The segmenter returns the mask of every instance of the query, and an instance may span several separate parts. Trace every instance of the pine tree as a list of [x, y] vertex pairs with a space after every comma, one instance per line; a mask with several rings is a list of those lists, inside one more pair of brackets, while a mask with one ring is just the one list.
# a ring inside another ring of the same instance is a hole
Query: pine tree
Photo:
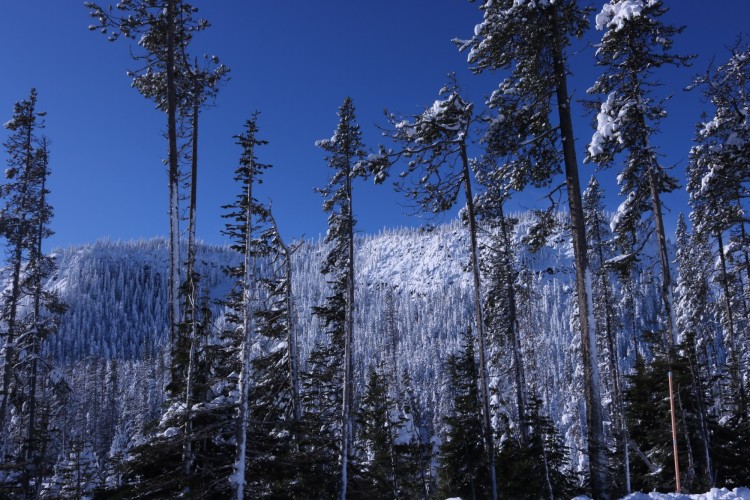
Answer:
[[707, 345], [712, 342], [713, 332], [709, 321], [711, 297], [709, 271], [707, 264], [711, 259], [705, 240], [700, 234], [688, 234], [684, 217], [680, 213], [676, 231], [678, 276], [676, 290], [677, 300], [675, 305], [676, 323], [682, 342], [682, 350], [687, 362], [693, 394], [695, 398], [697, 429], [701, 444], [700, 451], [705, 464], [705, 478], [700, 478], [705, 486], [715, 486], [715, 471], [712, 457], [713, 447], [711, 434], [712, 420], [710, 409], [713, 404], [713, 396], [709, 382], [713, 377], [709, 370], [710, 359]]
[[[141, 65], [141, 70], [128, 73], [133, 79], [133, 86], [145, 97], [156, 102], [158, 108], [167, 114], [167, 121], [170, 239], [169, 306], [170, 339], [173, 349], [177, 339], [176, 325], [182, 318], [180, 308], [179, 187], [180, 182], [178, 136], [178, 121], [181, 113], [192, 117], [192, 164], [191, 175], [193, 183], [197, 182], [197, 156], [198, 110], [207, 97], [214, 95], [218, 84], [227, 73], [228, 69], [221, 64], [213, 70], [201, 70], [191, 66], [187, 54], [187, 49], [194, 34], [207, 28], [210, 24], [204, 19], [196, 18], [197, 8], [181, 0], [124, 0], [118, 2], [115, 8], [105, 8], [94, 2], [84, 2], [96, 24], [89, 25], [90, 30], [98, 30], [107, 37], [110, 42], [122, 37], [137, 41], [143, 52], [132, 55]], [[190, 236], [194, 238], [195, 218], [195, 193], [191, 192]]]
[[[474, 72], [511, 69], [511, 73], [491, 95], [488, 102], [498, 112], [490, 123], [485, 139], [489, 155], [508, 160], [500, 165], [496, 177], [505, 179], [511, 190], [522, 191], [529, 183], [537, 187], [548, 186], [552, 177], [560, 171], [559, 164], [564, 163], [575, 262], [578, 315], [583, 363], [591, 482], [593, 497], [608, 499], [606, 463], [595, 328], [588, 315], [593, 308], [590, 290], [591, 276], [588, 268], [587, 247], [569, 93], [567, 86], [567, 63], [565, 51], [573, 37], [580, 37], [587, 26], [586, 15], [575, 0], [526, 2], [514, 0], [488, 1], [481, 4], [485, 19], [475, 27], [475, 36], [469, 40], [456, 42], [460, 50], [470, 49], [468, 60]], [[555, 98], [559, 124], [554, 127], [550, 120]]]
[[446, 393], [452, 395], [453, 403], [451, 411], [444, 419], [447, 429], [440, 449], [439, 462], [439, 486], [441, 494], [446, 497], [458, 497], [475, 500], [489, 497], [487, 477], [488, 473], [486, 449], [484, 445], [484, 434], [479, 402], [477, 363], [475, 358], [474, 339], [469, 328], [463, 336], [461, 350], [458, 354], [451, 354], [446, 361], [447, 381]]
[[614, 461], [618, 470], [614, 477], [620, 477], [620, 466], [624, 472], [625, 480], [624, 489], [626, 493], [630, 493], [629, 447], [628, 446], [629, 436], [622, 408], [622, 377], [618, 352], [619, 341], [617, 333], [619, 324], [615, 309], [615, 293], [611, 283], [611, 267], [610, 260], [613, 256], [610, 228], [605, 221], [604, 201], [604, 193], [595, 177], [592, 176], [586, 189], [583, 194], [583, 209], [589, 244], [589, 259], [594, 280], [592, 288], [594, 309], [593, 314], [600, 337], [603, 341], [601, 352], [606, 355], [607, 360], [605, 373], [611, 404], [609, 409], [610, 421], [614, 423], [612, 431], [616, 440], [617, 456]]
[[363, 450], [362, 485], [359, 489], [362, 495], [369, 498], [401, 498], [400, 491], [398, 464], [395, 449], [395, 439], [394, 432], [398, 424], [394, 417], [395, 402], [388, 396], [388, 386], [382, 365], [377, 369], [371, 368], [368, 377], [366, 389], [362, 399], [357, 417], [358, 427], [360, 431], [360, 439]]
[[247, 482], [247, 435], [250, 424], [251, 408], [250, 394], [252, 370], [251, 359], [252, 348], [257, 341], [257, 329], [256, 317], [259, 296], [258, 275], [258, 259], [268, 254], [268, 247], [265, 241], [257, 236], [262, 224], [267, 224], [268, 210], [255, 199], [254, 187], [261, 182], [260, 175], [270, 166], [257, 161], [256, 148], [268, 142], [257, 137], [258, 130], [257, 123], [257, 111], [245, 124], [245, 132], [235, 137], [242, 148], [240, 163], [235, 174], [235, 179], [242, 187], [233, 204], [223, 207], [229, 211], [225, 216], [228, 220], [225, 232], [233, 241], [232, 247], [243, 256], [242, 264], [229, 270], [230, 275], [236, 279], [235, 287], [227, 300], [231, 312], [228, 317], [230, 326], [228, 335], [230, 359], [222, 369], [226, 374], [239, 373], [236, 389], [239, 394], [239, 417], [236, 423], [236, 448], [234, 473], [230, 480], [233, 486], [233, 496], [239, 500], [243, 498]]
[[[605, 31], [597, 51], [597, 63], [606, 70], [589, 92], [606, 96], [600, 103], [597, 118], [597, 129], [589, 145], [587, 158], [603, 166], [611, 166], [620, 152], [626, 155], [625, 164], [618, 178], [622, 194], [628, 198], [620, 207], [613, 221], [614, 230], [619, 233], [628, 232], [645, 211], [650, 211], [654, 219], [662, 278], [661, 292], [665, 341], [671, 345], [677, 340], [674, 317], [671, 274], [661, 196], [677, 188], [677, 181], [659, 165], [656, 150], [651, 144], [651, 138], [660, 119], [667, 115], [662, 103], [654, 102], [651, 89], [654, 85], [653, 71], [664, 66], [680, 66], [688, 62], [690, 58], [672, 53], [673, 38], [684, 29], [664, 24], [659, 18], [667, 11], [661, 1], [639, 2], [630, 9], [620, 0], [613, 0], [605, 5], [596, 19], [597, 29]], [[675, 450], [676, 489], [680, 489], [677, 458]]]
[[668, 371], [672, 370], [675, 406], [677, 412], [676, 429], [679, 436], [678, 449], [680, 463], [687, 464], [681, 471], [681, 483], [688, 490], [702, 491], [709, 486], [711, 472], [707, 469], [712, 466], [714, 471], [721, 470], [723, 464], [714, 451], [717, 443], [710, 444], [706, 454], [706, 436], [715, 436], [719, 430], [714, 419], [702, 412], [705, 403], [701, 401], [707, 392], [705, 384], [695, 374], [702, 369], [696, 346], [696, 339], [690, 332], [685, 335], [678, 351], [669, 346], [671, 353], [667, 353], [659, 332], [649, 332], [645, 338], [652, 348], [654, 357], [648, 363], [642, 357], [637, 360], [632, 374], [628, 376], [630, 384], [624, 393], [629, 428], [639, 430], [631, 435], [637, 449], [643, 452], [642, 460], [633, 460], [633, 489], [643, 491], [673, 491], [674, 479], [670, 466], [673, 461], [670, 424], [663, 416], [671, 412], [668, 387], [663, 383]]
[[[506, 215], [504, 209], [508, 196], [497, 184], [484, 177], [486, 169], [478, 168], [477, 175], [479, 182], [487, 185], [487, 191], [478, 197], [478, 211], [490, 235], [489, 243], [485, 244], [483, 270], [487, 284], [485, 303], [485, 319], [490, 347], [494, 349], [497, 367], [505, 366], [508, 362], [512, 363], [514, 376], [518, 439], [521, 446], [525, 446], [527, 438], [526, 415], [527, 395], [525, 367], [521, 342], [517, 297], [516, 245], [512, 235], [517, 220]], [[510, 350], [510, 360], [502, 359], [507, 355]]]
[[396, 183], [396, 189], [404, 192], [407, 198], [424, 213], [439, 214], [453, 208], [463, 188], [465, 200], [465, 220], [469, 229], [470, 261], [473, 281], [475, 325], [479, 348], [479, 362], [483, 426], [488, 457], [489, 477], [492, 499], [497, 498], [494, 458], [494, 441], [491, 421], [485, 321], [482, 309], [482, 297], [480, 272], [477, 219], [467, 147], [472, 138], [472, 126], [475, 121], [473, 105], [463, 98], [456, 80], [453, 76], [449, 83], [441, 89], [440, 95], [444, 99], [435, 101], [432, 106], [419, 115], [400, 117], [390, 114], [389, 119], [393, 128], [390, 134], [392, 139], [402, 147], [397, 151], [388, 151], [381, 145], [379, 153], [368, 158], [368, 167], [375, 172], [376, 183], [384, 182], [391, 167], [403, 157], [409, 160], [407, 169], [399, 175], [405, 177], [411, 176], [411, 184]]
[[[50, 369], [42, 359], [42, 343], [56, 330], [59, 318], [64, 309], [56, 294], [44, 288], [45, 283], [55, 270], [54, 260], [43, 253], [43, 241], [53, 233], [49, 226], [53, 211], [48, 202], [46, 182], [49, 174], [49, 152], [47, 139], [37, 137], [37, 130], [42, 127], [45, 114], [36, 111], [37, 92], [32, 88], [29, 98], [15, 104], [13, 117], [4, 126], [12, 133], [4, 144], [8, 153], [7, 183], [2, 186], [0, 193], [5, 202], [0, 218], [0, 233], [9, 243], [7, 260], [10, 270], [10, 285], [3, 294], [2, 318], [6, 327], [2, 387], [2, 401], [0, 405], [0, 463], [4, 468], [10, 455], [12, 462], [21, 466], [20, 485], [25, 496], [37, 495], [43, 473], [43, 463], [48, 435], [39, 411], [41, 387]], [[16, 447], [11, 444], [11, 433], [15, 434]], [[12, 411], [15, 415], [11, 422], [8, 418]]]
[[297, 371], [295, 322], [293, 305], [290, 258], [294, 249], [287, 246], [279, 233], [275, 220], [269, 209], [268, 216], [271, 225], [257, 237], [267, 244], [266, 273], [258, 278], [259, 300], [255, 318], [257, 339], [254, 343], [258, 351], [251, 361], [252, 385], [248, 390], [249, 420], [248, 440], [253, 446], [252, 453], [248, 453], [248, 468], [251, 480], [248, 484], [248, 491], [251, 497], [271, 496], [282, 497], [294, 496], [298, 440], [299, 422], [299, 384]]
[[[743, 110], [747, 108], [750, 88], [750, 48], [737, 46], [733, 50], [729, 61], [695, 80], [692, 87], [703, 86], [706, 97], [715, 109], [711, 119], [699, 124], [695, 140], [697, 144], [691, 149], [687, 187], [690, 194], [691, 218], [696, 232], [716, 241], [719, 267], [717, 280], [722, 290], [722, 317], [729, 357], [729, 371], [731, 375], [734, 395], [730, 398], [740, 414], [746, 414], [748, 409], [747, 397], [743, 379], [743, 341], [739, 338], [741, 321], [748, 322], [747, 312], [748, 308], [747, 299], [741, 290], [750, 287], [750, 270], [746, 237], [746, 219], [743, 201], [750, 177], [750, 157], [747, 146], [750, 135], [746, 114]], [[732, 260], [739, 265], [732, 266]]]
[[521, 446], [511, 441], [506, 442], [498, 457], [500, 482], [503, 491], [511, 498], [572, 498], [578, 493], [575, 478], [571, 472], [566, 448], [563, 444], [562, 440], [550, 418], [540, 414], [541, 400], [535, 397], [530, 400], [526, 425], [528, 429], [527, 441]]
[[331, 293], [325, 306], [314, 307], [314, 313], [321, 318], [331, 337], [330, 347], [334, 348], [334, 357], [325, 361], [343, 369], [341, 376], [341, 415], [339, 436], [340, 440], [339, 453], [340, 476], [339, 495], [342, 500], [346, 498], [348, 487], [349, 460], [352, 453], [352, 433], [354, 414], [353, 401], [354, 379], [353, 353], [354, 329], [354, 291], [355, 287], [354, 264], [354, 234], [355, 222], [352, 203], [352, 181], [357, 177], [366, 177], [366, 172], [360, 165], [364, 157], [364, 150], [352, 100], [347, 97], [338, 112], [339, 123], [331, 139], [317, 140], [316, 145], [328, 153], [327, 160], [333, 171], [327, 186], [318, 190], [325, 199], [323, 206], [324, 211], [329, 213], [328, 230], [325, 241], [331, 245], [321, 271], [331, 285]]

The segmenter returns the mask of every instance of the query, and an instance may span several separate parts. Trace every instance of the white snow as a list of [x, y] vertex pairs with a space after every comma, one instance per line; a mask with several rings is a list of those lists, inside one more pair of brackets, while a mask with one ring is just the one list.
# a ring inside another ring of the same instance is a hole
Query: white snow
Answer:
[[[750, 489], [746, 487], [739, 487], [732, 490], [724, 488], [712, 488], [709, 492], [698, 494], [664, 493], [652, 492], [647, 494], [638, 492], [629, 495], [620, 500], [750, 500]], [[572, 500], [591, 500], [587, 496], [578, 496]]]
[[616, 31], [623, 29], [626, 22], [641, 15], [642, 11], [645, 7], [649, 7], [655, 4], [656, 0], [648, 0], [644, 2], [644, 0], [619, 0], [612, 3], [605, 4], [601, 11], [596, 17], [596, 30], [603, 30], [612, 28]]

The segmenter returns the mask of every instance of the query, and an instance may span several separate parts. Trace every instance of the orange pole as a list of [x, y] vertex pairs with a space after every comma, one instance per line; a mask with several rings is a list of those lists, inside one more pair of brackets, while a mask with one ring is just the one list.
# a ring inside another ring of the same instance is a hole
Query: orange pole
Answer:
[[672, 370], [670, 369], [668, 373], [669, 391], [671, 415], [672, 436], [673, 444], [673, 449], [675, 472], [676, 490], [677, 494], [681, 492], [680, 480], [679, 463], [677, 441], [677, 437], [676, 420], [674, 399], [673, 382]]

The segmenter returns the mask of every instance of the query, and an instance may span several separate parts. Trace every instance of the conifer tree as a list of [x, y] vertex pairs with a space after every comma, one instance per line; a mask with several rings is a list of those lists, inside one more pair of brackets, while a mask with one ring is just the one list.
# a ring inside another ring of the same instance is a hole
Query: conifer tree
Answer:
[[708, 344], [712, 341], [712, 329], [709, 321], [710, 315], [710, 305], [713, 300], [709, 286], [710, 276], [707, 264], [711, 259], [704, 236], [698, 233], [688, 234], [684, 216], [680, 214], [678, 221], [676, 232], [678, 276], [676, 290], [677, 300], [675, 305], [676, 323], [681, 339], [685, 339], [684, 348], [696, 400], [698, 425], [706, 467], [706, 482], [711, 486], [715, 485], [709, 418], [709, 409], [712, 404], [712, 396], [709, 385], [712, 378], [709, 368]]
[[451, 411], [444, 419], [447, 429], [440, 451], [439, 462], [439, 486], [441, 494], [446, 497], [458, 497], [475, 500], [490, 497], [486, 449], [484, 445], [484, 434], [479, 402], [478, 377], [477, 363], [475, 358], [474, 343], [470, 328], [463, 336], [460, 352], [449, 356], [446, 362], [447, 380], [447, 393], [452, 395], [453, 403]]
[[[49, 152], [47, 139], [37, 137], [37, 130], [43, 127], [42, 119], [45, 114], [36, 111], [37, 90], [32, 89], [29, 98], [15, 104], [13, 117], [4, 126], [12, 133], [4, 144], [9, 156], [6, 172], [7, 181], [0, 189], [0, 195], [5, 203], [0, 216], [0, 235], [8, 241], [8, 264], [10, 272], [10, 285], [3, 294], [2, 317], [5, 328], [2, 390], [0, 406], [0, 465], [4, 466], [9, 456], [21, 467], [21, 488], [25, 496], [37, 496], [44, 471], [43, 461], [49, 435], [40, 408], [43, 383], [49, 372], [49, 365], [42, 360], [43, 342], [56, 330], [59, 318], [64, 309], [55, 293], [45, 289], [46, 282], [55, 270], [54, 259], [43, 254], [43, 243], [52, 233], [49, 225], [52, 217], [52, 209], [48, 202], [47, 178], [49, 174]], [[17, 446], [11, 444], [11, 433], [15, 434]], [[9, 421], [11, 412], [16, 416]]]
[[[504, 178], [511, 189], [521, 192], [529, 183], [537, 187], [548, 186], [553, 176], [560, 172], [560, 163], [564, 165], [575, 265], [578, 314], [584, 371], [584, 383], [591, 483], [593, 497], [608, 499], [604, 435], [595, 327], [588, 317], [593, 308], [590, 287], [592, 281], [588, 266], [586, 238], [572, 120], [571, 101], [567, 86], [567, 69], [566, 50], [573, 37], [580, 37], [587, 27], [586, 12], [579, 8], [576, 0], [539, 1], [487, 0], [480, 5], [484, 20], [475, 26], [475, 36], [468, 40], [455, 40], [460, 50], [469, 49], [468, 62], [477, 73], [511, 68], [511, 73], [490, 96], [488, 104], [498, 112], [491, 121], [485, 139], [489, 154], [508, 161], [497, 163], [502, 166], [497, 176]], [[550, 121], [555, 99], [558, 122], [557, 127]]]
[[396, 151], [388, 150], [382, 145], [378, 154], [368, 157], [368, 167], [374, 171], [376, 182], [381, 183], [387, 178], [390, 168], [402, 158], [409, 160], [405, 171], [399, 175], [403, 178], [411, 177], [408, 183], [396, 183], [396, 189], [404, 192], [407, 198], [423, 213], [439, 214], [453, 208], [463, 189], [465, 200], [465, 220], [469, 229], [470, 260], [473, 282], [475, 326], [478, 340], [482, 417], [487, 452], [491, 498], [497, 498], [494, 458], [494, 440], [490, 412], [490, 400], [485, 323], [483, 311], [480, 271], [477, 219], [468, 151], [475, 120], [473, 104], [463, 99], [454, 75], [448, 83], [438, 92], [443, 99], [435, 101], [432, 106], [419, 115], [399, 117], [391, 113], [388, 117], [393, 129], [390, 133], [391, 138], [402, 147]]
[[[678, 339], [674, 319], [672, 282], [661, 196], [677, 188], [677, 180], [671, 176], [659, 165], [656, 151], [651, 142], [657, 123], [667, 114], [662, 104], [654, 101], [651, 89], [654, 85], [653, 71], [664, 66], [681, 66], [689, 61], [689, 57], [674, 54], [671, 50], [674, 36], [684, 29], [664, 24], [659, 18], [667, 11], [660, 0], [632, 4], [617, 0], [606, 4], [596, 18], [597, 29], [605, 31], [597, 51], [597, 64], [605, 68], [605, 72], [589, 91], [607, 97], [600, 102], [597, 118], [597, 129], [588, 148], [587, 160], [592, 160], [603, 166], [611, 166], [620, 152], [625, 154], [625, 164], [618, 178], [622, 194], [628, 197], [620, 206], [612, 224], [616, 232], [628, 232], [647, 210], [653, 216], [661, 271], [661, 293], [665, 341], [671, 345]], [[680, 490], [677, 456], [675, 448], [676, 489]]]
[[609, 224], [605, 222], [604, 193], [596, 178], [592, 176], [586, 189], [583, 194], [583, 209], [589, 245], [589, 259], [594, 279], [592, 288], [594, 309], [593, 313], [599, 334], [603, 341], [602, 351], [606, 356], [606, 364], [607, 384], [611, 401], [610, 414], [616, 441], [617, 454], [622, 454], [622, 468], [625, 478], [625, 492], [630, 493], [629, 449], [628, 445], [629, 437], [622, 406], [622, 379], [618, 351], [619, 341], [617, 333], [619, 324], [615, 309], [615, 295], [611, 282], [611, 267], [610, 260], [613, 256]]
[[[746, 110], [750, 103], [750, 49], [738, 45], [733, 50], [729, 61], [714, 70], [710, 69], [693, 83], [693, 87], [702, 86], [706, 97], [715, 109], [711, 119], [699, 124], [695, 140], [697, 144], [691, 149], [687, 187], [690, 194], [691, 218], [696, 232], [715, 240], [717, 247], [719, 275], [717, 280], [722, 290], [722, 316], [734, 394], [731, 398], [739, 414], [746, 414], [748, 409], [747, 395], [743, 380], [743, 352], [739, 324], [743, 320], [747, 323], [747, 300], [741, 290], [750, 286], [750, 272], [746, 236], [746, 194], [750, 180], [750, 154], [747, 146], [750, 142], [750, 126], [748, 126]], [[732, 259], [738, 264], [734, 270], [731, 264]], [[737, 259], [732, 258], [735, 253], [740, 254]]]
[[330, 347], [335, 351], [333, 358], [325, 361], [343, 369], [341, 376], [341, 407], [339, 459], [340, 471], [339, 497], [344, 500], [347, 494], [349, 461], [352, 453], [354, 369], [353, 359], [354, 323], [354, 291], [355, 287], [354, 264], [354, 234], [355, 222], [352, 203], [352, 181], [358, 177], [366, 177], [367, 173], [361, 165], [364, 155], [360, 129], [356, 121], [354, 106], [351, 98], [346, 98], [338, 112], [339, 123], [331, 138], [317, 141], [315, 145], [326, 151], [329, 167], [333, 169], [328, 185], [318, 190], [325, 199], [323, 206], [324, 211], [329, 213], [327, 234], [325, 240], [331, 247], [321, 270], [332, 287], [326, 305], [314, 307], [314, 314], [320, 317], [331, 337]]
[[243, 256], [242, 264], [229, 270], [230, 275], [236, 279], [236, 284], [227, 302], [231, 310], [229, 318], [231, 327], [229, 332], [230, 352], [229, 366], [221, 367], [228, 374], [234, 372], [239, 373], [236, 390], [239, 394], [239, 416], [236, 426], [236, 450], [234, 472], [230, 480], [233, 488], [233, 496], [239, 500], [243, 498], [246, 485], [247, 453], [247, 435], [250, 424], [251, 406], [250, 395], [252, 370], [251, 359], [252, 346], [256, 343], [257, 328], [256, 317], [259, 295], [257, 260], [268, 253], [267, 243], [257, 235], [260, 227], [268, 222], [268, 209], [259, 203], [254, 196], [254, 187], [261, 182], [260, 175], [270, 166], [257, 161], [256, 148], [268, 142], [257, 137], [258, 130], [257, 123], [257, 111], [245, 124], [245, 132], [235, 137], [242, 150], [239, 164], [234, 179], [241, 184], [241, 190], [233, 204], [223, 207], [229, 211], [225, 216], [228, 220], [225, 232], [233, 241], [232, 247]]
[[388, 386], [382, 365], [377, 369], [371, 368], [368, 377], [366, 389], [362, 399], [357, 417], [360, 431], [360, 438], [363, 448], [363, 484], [360, 489], [362, 495], [371, 498], [401, 498], [401, 490], [398, 458], [396, 454], [394, 433], [399, 423], [394, 417], [395, 404], [388, 394]]
[[[169, 302], [170, 341], [173, 349], [177, 339], [176, 326], [181, 319], [180, 306], [179, 194], [180, 174], [179, 170], [178, 121], [180, 112], [192, 117], [193, 131], [193, 144], [191, 178], [196, 182], [197, 153], [198, 111], [207, 98], [215, 93], [218, 84], [228, 71], [222, 64], [211, 70], [202, 70], [191, 66], [187, 54], [187, 49], [195, 33], [206, 29], [210, 24], [204, 19], [196, 18], [197, 8], [181, 0], [122, 0], [117, 3], [114, 9], [110, 6], [106, 8], [95, 2], [84, 2], [96, 24], [89, 25], [90, 30], [98, 30], [107, 37], [110, 42], [122, 37], [137, 41], [143, 52], [132, 55], [142, 66], [139, 70], [128, 72], [133, 79], [133, 86], [145, 97], [155, 102], [158, 109], [167, 114], [170, 244]], [[194, 237], [195, 217], [195, 193], [191, 192], [190, 235]]]
[[[517, 220], [505, 214], [504, 208], [508, 195], [498, 184], [485, 177], [490, 169], [479, 167], [475, 169], [479, 183], [487, 185], [487, 190], [478, 197], [478, 211], [490, 235], [484, 251], [484, 272], [488, 283], [486, 292], [485, 317], [488, 340], [494, 343], [495, 356], [500, 357], [510, 350], [514, 375], [518, 438], [521, 447], [525, 446], [527, 441], [526, 410], [527, 402], [525, 364], [523, 358], [516, 291], [516, 247], [512, 234]], [[499, 358], [496, 366], [504, 366], [506, 362]]]
[[570, 466], [566, 448], [563, 444], [562, 440], [550, 418], [540, 414], [541, 400], [537, 397], [532, 397], [529, 404], [526, 425], [528, 429], [527, 441], [522, 447], [512, 441], [506, 442], [498, 457], [500, 482], [503, 492], [513, 498], [573, 498], [577, 492], [575, 478], [570, 470]]

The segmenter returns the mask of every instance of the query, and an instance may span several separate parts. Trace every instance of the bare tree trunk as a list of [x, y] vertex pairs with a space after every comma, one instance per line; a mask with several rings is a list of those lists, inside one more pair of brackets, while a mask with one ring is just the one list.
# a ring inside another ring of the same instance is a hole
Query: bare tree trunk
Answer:
[[519, 424], [521, 446], [525, 447], [528, 441], [528, 426], [526, 420], [526, 383], [517, 313], [513, 267], [510, 253], [511, 245], [510, 237], [504, 214], [502, 202], [499, 207], [499, 211], [504, 250], [506, 270], [506, 291], [508, 299], [508, 328], [512, 342], [516, 391], [516, 400]]
[[490, 417], [490, 408], [484, 325], [484, 321], [481, 304], [481, 296], [476, 221], [468, 159], [465, 141], [460, 144], [460, 151], [462, 163], [462, 172], [467, 206], [470, 237], [472, 270], [474, 287], [475, 318], [479, 348], [480, 378], [480, 386], [482, 397], [483, 424], [490, 477], [491, 499], [497, 500], [497, 488], [494, 445], [494, 440]]
[[568, 197], [576, 274], [576, 284], [578, 300], [578, 310], [584, 370], [584, 388], [586, 404], [587, 434], [591, 488], [594, 498], [605, 500], [609, 498], [608, 489], [608, 476], [604, 442], [603, 415], [601, 401], [595, 326], [592, 319], [593, 305], [591, 294], [591, 276], [588, 267], [587, 249], [580, 183], [575, 149], [573, 129], [567, 85], [567, 72], [563, 56], [557, 16], [555, 11], [551, 21], [554, 39], [558, 42], [553, 44], [553, 61], [557, 82], [556, 91]]
[[[247, 429], [249, 422], [249, 386], [251, 343], [254, 326], [254, 313], [253, 306], [254, 296], [255, 258], [251, 255], [252, 241], [252, 186], [253, 182], [252, 178], [247, 182], [246, 191], [247, 202], [245, 212], [245, 232], [242, 289], [243, 310], [242, 319], [243, 337], [241, 347], [241, 370], [238, 383], [240, 395], [239, 408], [239, 419], [237, 431], [237, 444], [233, 482], [235, 487], [234, 496], [235, 500], [243, 500], [245, 488], [247, 482], [246, 474]], [[252, 168], [248, 169], [252, 172]]]
[[721, 231], [717, 230], [716, 235], [721, 268], [721, 282], [723, 290], [724, 300], [724, 304], [726, 311], [727, 345], [729, 351], [730, 361], [730, 376], [736, 388], [739, 392], [738, 411], [741, 415], [745, 415], [746, 405], [746, 399], [743, 382], [740, 373], [740, 367], [739, 358], [737, 354], [735, 340], [735, 326], [728, 276], [723, 240]]
[[173, 356], [177, 340], [176, 335], [176, 325], [180, 316], [179, 293], [179, 271], [180, 261], [179, 238], [179, 172], [176, 123], [177, 103], [175, 75], [175, 30], [176, 0], [167, 0], [167, 59], [166, 63], [167, 89], [168, 148], [169, 209], [170, 227], [170, 260], [169, 283], [169, 323], [170, 339]]
[[190, 193], [189, 222], [188, 231], [187, 280], [187, 309], [191, 310], [190, 319], [189, 347], [185, 397], [186, 410], [185, 422], [184, 469], [186, 477], [191, 474], [194, 455], [192, 447], [192, 415], [193, 393], [193, 377], [198, 330], [197, 305], [197, 286], [195, 272], [196, 246], [196, 218], [197, 196], [198, 150], [199, 102], [200, 91], [196, 87], [194, 96], [192, 122], [192, 143]]
[[[347, 224], [348, 228], [347, 259], [347, 281], [345, 323], [344, 366], [341, 453], [341, 474], [342, 482], [340, 494], [340, 500], [346, 500], [348, 485], [348, 462], [350, 453], [352, 436], [353, 388], [353, 362], [354, 296], [354, 227], [351, 176], [347, 171], [345, 188], [348, 205]], [[347, 167], [351, 160], [347, 157]]]

